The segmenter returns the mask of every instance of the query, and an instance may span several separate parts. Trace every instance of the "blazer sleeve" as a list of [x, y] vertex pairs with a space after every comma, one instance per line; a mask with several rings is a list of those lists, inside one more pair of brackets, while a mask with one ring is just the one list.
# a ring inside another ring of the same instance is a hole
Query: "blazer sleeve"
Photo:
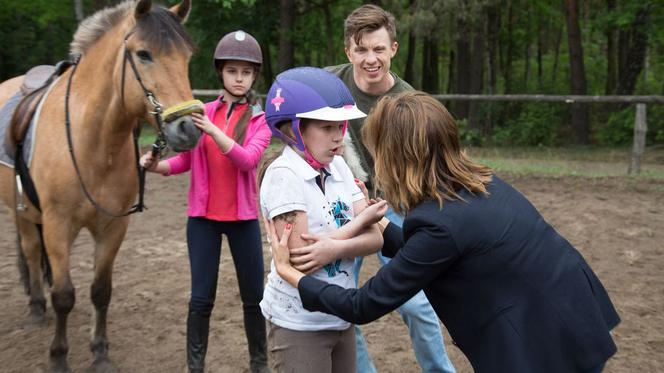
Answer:
[[237, 168], [245, 172], [248, 172], [256, 168], [265, 150], [269, 145], [271, 136], [271, 132], [264, 118], [264, 114], [260, 114], [260, 115], [252, 119], [250, 125], [254, 126], [258, 126], [254, 134], [243, 146], [237, 143], [234, 143], [229, 151], [225, 154]]
[[383, 233], [383, 240], [384, 244], [381, 250], [381, 254], [386, 257], [393, 258], [399, 250], [400, 248], [404, 246], [402, 228], [395, 224], [390, 221], [386, 227]]
[[459, 256], [459, 252], [447, 230], [437, 225], [419, 226], [408, 238], [404, 246], [391, 261], [382, 267], [373, 278], [368, 281], [359, 289], [347, 289], [326, 283], [308, 276], [300, 280], [298, 287], [304, 308], [310, 311], [319, 311], [335, 315], [353, 324], [363, 324], [373, 321], [394, 310], [411, 298], [418, 292], [426, 287], [452, 265]]

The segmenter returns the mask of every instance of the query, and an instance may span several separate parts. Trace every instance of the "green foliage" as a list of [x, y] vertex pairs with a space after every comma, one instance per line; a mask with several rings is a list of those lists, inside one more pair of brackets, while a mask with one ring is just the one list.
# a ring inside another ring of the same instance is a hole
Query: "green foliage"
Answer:
[[[631, 145], [633, 141], [634, 128], [635, 122], [635, 106], [632, 105], [620, 111], [611, 114], [605, 123], [599, 123], [594, 130], [596, 140], [599, 145], [609, 146], [624, 145]], [[664, 142], [664, 107], [660, 105], [648, 105], [646, 117], [648, 128], [646, 135], [646, 139], [647, 145]]]
[[478, 130], [470, 128], [467, 119], [460, 119], [455, 121], [459, 131], [459, 135], [461, 143], [467, 146], [481, 146], [483, 143], [483, 138], [481, 134]]
[[566, 117], [566, 108], [562, 105], [534, 103], [523, 104], [520, 111], [514, 120], [510, 120], [502, 127], [495, 130], [492, 140], [495, 144], [506, 145], [531, 146], [549, 146], [556, 145], [559, 140], [559, 134], [562, 120]]

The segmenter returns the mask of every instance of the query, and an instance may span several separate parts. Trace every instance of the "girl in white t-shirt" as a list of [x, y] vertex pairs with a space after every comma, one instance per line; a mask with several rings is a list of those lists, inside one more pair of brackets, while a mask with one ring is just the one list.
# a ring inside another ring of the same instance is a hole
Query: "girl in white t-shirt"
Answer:
[[[376, 224], [384, 214], [387, 207], [384, 201], [367, 207], [365, 197], [356, 184], [353, 175], [341, 156], [336, 155], [341, 150], [348, 120], [366, 116], [356, 106], [347, 88], [338, 77], [319, 68], [302, 67], [286, 71], [278, 75], [266, 98], [266, 119], [273, 134], [287, 144], [282, 153], [265, 171], [260, 188], [260, 203], [263, 216], [273, 220], [278, 232], [290, 230], [289, 246], [293, 248], [292, 255], [293, 264], [315, 277], [329, 283], [348, 288], [355, 287], [352, 257], [337, 259], [328, 263], [320, 258], [311, 258], [313, 251], [298, 252], [297, 248], [307, 246], [306, 234], [315, 235], [317, 240], [340, 239], [351, 250], [343, 251], [356, 256], [375, 252], [382, 247], [382, 236]], [[268, 346], [272, 368], [278, 372], [356, 372], [355, 339], [352, 325], [335, 316], [304, 310], [297, 290], [279, 277], [272, 262], [260, 307], [268, 323]]]

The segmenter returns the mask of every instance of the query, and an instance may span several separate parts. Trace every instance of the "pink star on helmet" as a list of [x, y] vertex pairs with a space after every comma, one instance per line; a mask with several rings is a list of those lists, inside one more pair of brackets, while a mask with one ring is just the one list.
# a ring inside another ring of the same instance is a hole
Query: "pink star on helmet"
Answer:
[[280, 106], [285, 100], [282, 96], [281, 98], [281, 93], [282, 89], [280, 88], [278, 88], [276, 92], [276, 96], [271, 100], [271, 103], [274, 105], [277, 112], [280, 110]]

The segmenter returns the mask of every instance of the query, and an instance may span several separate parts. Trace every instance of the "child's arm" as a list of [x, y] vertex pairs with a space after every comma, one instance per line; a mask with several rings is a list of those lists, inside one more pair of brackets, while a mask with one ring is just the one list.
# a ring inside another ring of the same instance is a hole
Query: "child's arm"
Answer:
[[169, 175], [171, 172], [171, 168], [170, 163], [166, 160], [159, 160], [159, 158], [152, 155], [152, 152], [146, 152], [140, 159], [140, 164], [146, 171], [152, 172], [159, 173], [163, 175]]
[[[354, 207], [361, 211], [354, 219], [343, 227], [326, 235], [301, 234], [301, 239], [309, 245], [297, 248], [291, 245], [291, 262], [294, 268], [305, 273], [313, 273], [325, 265], [341, 258], [367, 255], [379, 251], [383, 245], [383, 237], [377, 223], [383, 216], [387, 207], [386, 202], [380, 202], [368, 207], [363, 199], [354, 203]], [[346, 238], [349, 233], [353, 235]], [[356, 224], [350, 225], [357, 220]], [[344, 230], [348, 226], [352, 227]]]

